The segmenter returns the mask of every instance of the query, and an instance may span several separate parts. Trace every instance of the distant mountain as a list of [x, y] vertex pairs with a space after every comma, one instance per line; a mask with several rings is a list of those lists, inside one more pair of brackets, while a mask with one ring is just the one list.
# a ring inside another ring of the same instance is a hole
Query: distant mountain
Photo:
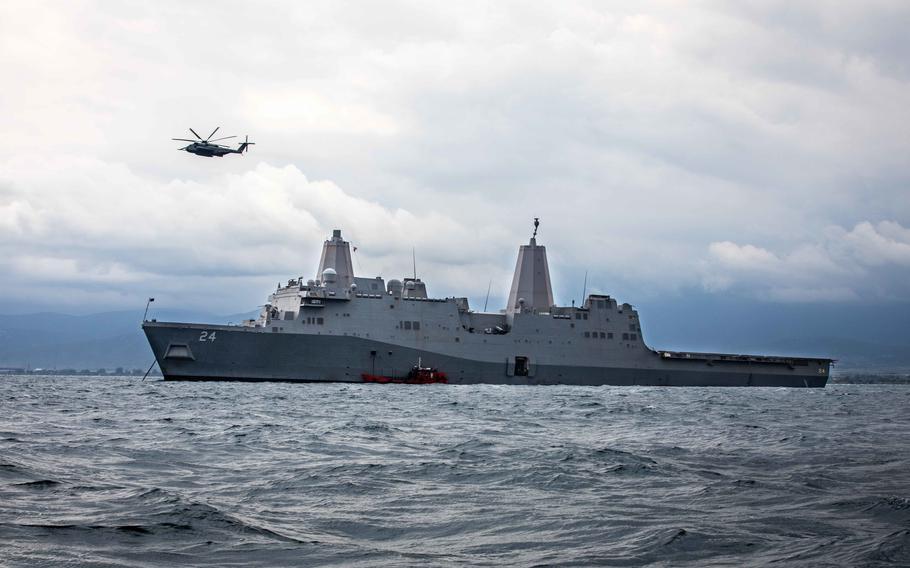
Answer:
[[[662, 299], [638, 305], [646, 344], [656, 349], [812, 356], [836, 358], [840, 369], [910, 369], [910, 305], [813, 304], [782, 304], [747, 302], [696, 295], [680, 299]], [[0, 367], [74, 368], [79, 369], [147, 368], [152, 360], [152, 354], [140, 329], [141, 311], [117, 311], [78, 316], [53, 313], [39, 313], [24, 315], [0, 315]], [[234, 323], [256, 316], [256, 312], [220, 316], [204, 312], [155, 310], [153, 316], [162, 321], [188, 321], [214, 323]]]
[[662, 299], [641, 304], [639, 308], [644, 335], [649, 345], [659, 349], [830, 357], [838, 360], [838, 368], [887, 369], [910, 369], [910, 305], [903, 303], [882, 304], [840, 303], [795, 304], [746, 301], [709, 295], [692, 295], [681, 299]]
[[[42, 313], [19, 315], [0, 315], [0, 367], [37, 368], [113, 369], [117, 367], [131, 368], [148, 367], [154, 357], [140, 328], [142, 311], [118, 311], [78, 316], [54, 313]], [[221, 316], [201, 312], [183, 311], [155, 311], [156, 319], [170, 321], [193, 321], [213, 323], [236, 323], [251, 317], [255, 317], [256, 313]]]

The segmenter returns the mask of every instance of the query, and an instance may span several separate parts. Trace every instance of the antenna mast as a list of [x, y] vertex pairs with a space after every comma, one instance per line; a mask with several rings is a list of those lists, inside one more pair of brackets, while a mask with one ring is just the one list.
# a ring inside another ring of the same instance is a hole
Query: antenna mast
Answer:
[[150, 304], [154, 301], [154, 297], [147, 298], [148, 299], [143, 317], [143, 322], [147, 321], [147, 316]]
[[358, 247], [352, 245], [352, 256], [354, 260], [354, 261], [357, 265], [358, 272], [361, 274], [364, 274], [361, 264], [359, 262], [359, 258], [356, 254], [357, 250]]
[[489, 298], [492, 281], [492, 278], [489, 282], [483, 312], [486, 312]]
[[416, 268], [416, 254], [415, 249], [416, 248], [412, 247], [412, 256], [413, 270], [414, 280], [416, 281], [417, 277]]
[[586, 270], [585, 274], [583, 288], [583, 293], [581, 298], [581, 302], [582, 306], [584, 305], [586, 290], [586, 285], [588, 273]]
[[539, 218], [535, 217], [534, 220], [534, 230], [532, 235], [532, 239], [535, 239], [538, 231], [539, 223]]

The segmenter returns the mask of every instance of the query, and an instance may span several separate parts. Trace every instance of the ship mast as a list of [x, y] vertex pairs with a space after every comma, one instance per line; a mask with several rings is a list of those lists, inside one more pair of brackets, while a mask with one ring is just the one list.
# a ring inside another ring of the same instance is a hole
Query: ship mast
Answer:
[[539, 218], [534, 217], [534, 229], [529, 244], [520, 246], [507, 307], [507, 313], [514, 313], [517, 309], [544, 312], [548, 311], [554, 303], [546, 253], [546, 248], [535, 243], [539, 225]]

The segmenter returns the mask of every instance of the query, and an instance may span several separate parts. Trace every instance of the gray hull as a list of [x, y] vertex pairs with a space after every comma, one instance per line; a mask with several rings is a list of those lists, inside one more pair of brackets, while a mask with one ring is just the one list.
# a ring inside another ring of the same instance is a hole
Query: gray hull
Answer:
[[770, 359], [688, 354], [683, 358], [667, 358], [654, 350], [631, 364], [597, 365], [548, 364], [544, 361], [534, 364], [528, 376], [515, 376], [508, 362], [478, 360], [361, 337], [291, 333], [267, 333], [255, 328], [181, 323], [147, 322], [142, 326], [166, 380], [340, 382], [363, 382], [363, 374], [398, 376], [405, 374], [420, 358], [424, 366], [434, 367], [446, 374], [450, 384], [584, 385], [717, 386], [825, 387], [829, 374], [829, 359]]

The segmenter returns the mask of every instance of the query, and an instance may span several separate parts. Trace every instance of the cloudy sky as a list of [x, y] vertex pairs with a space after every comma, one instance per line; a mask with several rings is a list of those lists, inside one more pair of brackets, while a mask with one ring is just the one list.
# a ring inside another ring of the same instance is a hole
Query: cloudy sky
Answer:
[[[533, 216], [541, 217], [540, 241], [547, 245], [557, 301], [567, 304], [579, 295], [586, 270], [589, 288], [636, 303], [698, 294], [758, 303], [909, 304], [910, 289], [910, 4], [902, 0], [851, 2], [611, 2], [332, 2], [7, 2], [0, 5], [0, 260], [0, 311], [86, 312], [138, 307], [152, 294], [164, 305], [233, 314], [255, 308], [280, 279], [314, 275], [322, 240], [338, 227], [358, 248], [354, 270], [365, 276], [400, 277], [410, 271], [412, 246], [432, 295], [466, 294], [480, 304], [491, 280], [495, 302], [506, 296], [518, 245], [528, 240]], [[189, 126], [206, 134], [219, 125], [224, 134], [248, 135], [257, 143], [247, 155], [207, 159], [176, 151]]]

